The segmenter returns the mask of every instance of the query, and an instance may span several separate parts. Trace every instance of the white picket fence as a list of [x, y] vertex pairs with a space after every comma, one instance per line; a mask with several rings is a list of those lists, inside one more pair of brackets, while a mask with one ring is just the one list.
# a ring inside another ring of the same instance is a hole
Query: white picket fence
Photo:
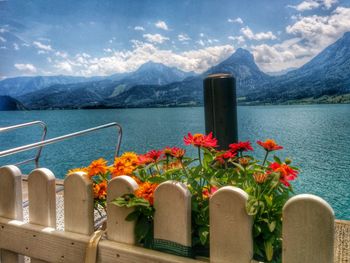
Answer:
[[[80, 172], [66, 178], [64, 184], [64, 231], [56, 230], [56, 208], [55, 177], [50, 170], [43, 168], [34, 170], [28, 177], [29, 211], [29, 223], [23, 222], [21, 170], [14, 166], [5, 166], [0, 168], [0, 263], [22, 262], [24, 255], [31, 257], [31, 262], [95, 262], [95, 254], [97, 262], [150, 262], [203, 262], [199, 260], [185, 258], [135, 246], [134, 223], [123, 220], [133, 210], [126, 208], [122, 208], [109, 204], [107, 220], [107, 237], [99, 242], [94, 227], [93, 191], [91, 182]], [[334, 214], [332, 208], [321, 198], [311, 195], [297, 195], [287, 202], [283, 211], [283, 263], [333, 263], [334, 223]], [[239, 188], [227, 186], [218, 190], [210, 199], [210, 262], [231, 263], [248, 263], [253, 262], [252, 218], [246, 213], [247, 194]], [[169, 181], [160, 185], [155, 192], [155, 213], [154, 238], [166, 240], [185, 246], [191, 246], [191, 195], [186, 186], [180, 183]], [[127, 193], [133, 193], [138, 186], [132, 178], [124, 176], [112, 179], [108, 186], [108, 201]]]

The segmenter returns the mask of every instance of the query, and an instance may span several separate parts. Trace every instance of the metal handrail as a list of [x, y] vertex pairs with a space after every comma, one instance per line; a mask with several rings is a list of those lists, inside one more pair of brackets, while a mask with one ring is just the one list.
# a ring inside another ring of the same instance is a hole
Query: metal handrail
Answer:
[[[44, 141], [46, 137], [47, 131], [47, 126], [45, 122], [41, 121], [31, 121], [33, 122], [24, 123], [6, 127], [0, 127], [0, 132], [7, 132], [18, 129], [36, 125], [40, 125], [43, 129], [43, 132], [41, 137], [41, 141]], [[39, 161], [41, 154], [43, 146], [40, 146], [38, 150], [36, 156], [33, 158], [22, 161], [15, 164], [15, 165], [19, 165], [28, 163], [32, 161], [36, 162], [35, 163], [36, 168], [40, 167], [39, 166]]]
[[111, 122], [113, 123], [110, 123], [80, 131], [61, 136], [35, 143], [22, 146], [3, 151], [0, 152], [0, 157], [2, 157], [33, 149], [41, 147], [71, 138], [76, 137], [99, 130], [115, 126], [118, 130], [118, 139], [116, 147], [115, 156], [118, 156], [120, 148], [122, 136], [122, 129], [121, 125], [115, 122]]

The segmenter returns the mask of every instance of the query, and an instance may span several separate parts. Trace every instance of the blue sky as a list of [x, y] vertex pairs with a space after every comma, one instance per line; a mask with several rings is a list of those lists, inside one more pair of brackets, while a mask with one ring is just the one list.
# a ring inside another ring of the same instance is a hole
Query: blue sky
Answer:
[[0, 0], [0, 79], [8, 77], [27, 75], [71, 75], [94, 76], [134, 71], [141, 65], [150, 60], [187, 71], [202, 72], [228, 57], [239, 47], [245, 48], [252, 52], [259, 67], [266, 72], [272, 72], [303, 65], [327, 46], [342, 36], [344, 32], [350, 31], [350, 0], [307, 0], [303, 1], [257, 0], [242, 1], [230, 0], [98, 0], [73, 1], [69, 0]]

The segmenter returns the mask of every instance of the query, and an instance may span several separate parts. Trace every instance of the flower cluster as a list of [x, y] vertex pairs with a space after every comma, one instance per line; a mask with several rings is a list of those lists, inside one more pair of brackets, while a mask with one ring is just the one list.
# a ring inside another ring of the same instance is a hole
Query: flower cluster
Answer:
[[136, 221], [135, 233], [137, 241], [144, 244], [152, 243], [154, 204], [154, 192], [159, 184], [168, 180], [174, 180], [184, 183], [192, 194], [192, 221], [194, 222], [192, 232], [193, 248], [201, 250], [209, 248], [209, 199], [222, 186], [231, 185], [241, 188], [249, 195], [247, 210], [254, 220], [254, 255], [255, 259], [268, 262], [278, 261], [281, 254], [281, 229], [282, 220], [281, 215], [283, 206], [289, 197], [292, 190], [290, 182], [296, 179], [298, 174], [297, 168], [290, 166], [291, 160], [281, 161], [277, 156], [269, 157], [273, 151], [284, 149], [273, 140], [257, 141], [257, 145], [266, 151], [262, 162], [248, 153], [255, 151], [250, 141], [242, 141], [230, 144], [228, 149], [224, 151], [216, 150], [218, 142], [211, 132], [209, 135], [188, 133], [183, 139], [185, 145], [195, 147], [198, 152], [198, 158], [186, 157], [186, 149], [168, 146], [163, 149], [155, 149], [143, 154], [127, 152], [115, 159], [113, 164], [108, 166], [107, 161], [101, 158], [94, 161], [87, 167], [70, 170], [67, 175], [77, 172], [85, 172], [93, 182], [93, 191], [96, 205], [105, 207], [106, 191], [108, 181], [114, 177], [122, 175], [127, 175], [133, 178], [138, 184], [138, 189], [133, 193], [118, 198], [111, 203], [119, 206], [134, 207], [134, 211], [127, 217]]

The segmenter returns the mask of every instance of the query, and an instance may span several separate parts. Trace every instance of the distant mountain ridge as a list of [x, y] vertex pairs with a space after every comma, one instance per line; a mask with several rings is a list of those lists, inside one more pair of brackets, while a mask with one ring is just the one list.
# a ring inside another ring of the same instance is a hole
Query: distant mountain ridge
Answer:
[[[203, 78], [212, 73], [229, 73], [236, 77], [237, 94], [241, 104], [260, 104], [281, 103], [308, 98], [318, 98], [322, 96], [342, 96], [342, 94], [350, 94], [350, 33], [346, 33], [343, 37], [325, 49], [317, 56], [303, 66], [280, 76], [271, 76], [262, 72], [256, 64], [253, 55], [248, 51], [240, 48], [228, 58], [200, 75], [183, 72], [175, 68], [171, 68], [158, 63], [150, 62], [143, 65], [133, 73], [121, 75], [113, 75], [109, 77], [92, 81], [76, 83], [52, 85], [43, 89], [39, 90], [16, 97], [28, 107], [34, 109], [91, 108], [144, 107], [181, 106], [199, 105], [203, 104]], [[1, 81], [0, 83], [0, 95], [1, 93]]]
[[21, 110], [25, 110], [25, 108], [20, 102], [15, 99], [8, 96], [0, 96], [0, 111], [6, 111]]

